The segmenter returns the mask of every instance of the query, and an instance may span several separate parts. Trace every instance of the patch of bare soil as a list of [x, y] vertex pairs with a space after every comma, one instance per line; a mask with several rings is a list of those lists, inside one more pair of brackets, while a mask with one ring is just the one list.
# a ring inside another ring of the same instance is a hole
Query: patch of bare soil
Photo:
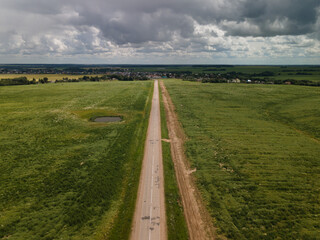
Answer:
[[185, 135], [176, 115], [174, 106], [162, 80], [160, 83], [166, 114], [167, 125], [169, 133], [171, 148], [171, 153], [174, 164], [176, 176], [183, 204], [186, 221], [188, 226], [189, 234], [191, 240], [200, 240], [215, 239], [215, 229], [213, 226], [210, 216], [202, 202], [200, 194], [196, 187], [192, 174], [190, 174], [196, 170], [191, 170], [184, 152], [184, 143]]

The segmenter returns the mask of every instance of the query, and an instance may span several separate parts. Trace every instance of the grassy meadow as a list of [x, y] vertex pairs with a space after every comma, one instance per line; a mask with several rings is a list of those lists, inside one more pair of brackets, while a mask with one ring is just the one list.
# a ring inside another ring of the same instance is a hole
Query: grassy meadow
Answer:
[[[137, 191], [149, 114], [153, 86], [151, 81], [137, 82], [113, 82], [95, 83], [73, 83], [0, 87], [0, 235], [2, 239], [128, 239]], [[116, 123], [94, 123], [89, 120], [98, 116], [122, 116], [123, 121]]]
[[175, 80], [166, 80], [165, 84], [175, 105], [180, 120], [188, 138], [185, 144], [186, 152], [192, 166], [198, 170], [194, 173], [199, 188], [218, 232], [231, 239], [319, 239], [320, 231], [320, 88], [299, 86], [273, 85], [219, 84], [205, 84]]

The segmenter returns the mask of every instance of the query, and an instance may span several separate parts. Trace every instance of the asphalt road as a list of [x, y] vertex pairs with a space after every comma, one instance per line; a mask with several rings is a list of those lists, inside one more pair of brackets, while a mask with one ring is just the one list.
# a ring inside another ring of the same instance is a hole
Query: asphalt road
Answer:
[[154, 90], [149, 122], [148, 131], [145, 146], [145, 150], [138, 194], [136, 207], [132, 229], [131, 240], [163, 240], [167, 239], [166, 232], [166, 218], [165, 213], [164, 192], [163, 169], [162, 159], [161, 136], [160, 108], [159, 93], [158, 80], [155, 80], [154, 85]]

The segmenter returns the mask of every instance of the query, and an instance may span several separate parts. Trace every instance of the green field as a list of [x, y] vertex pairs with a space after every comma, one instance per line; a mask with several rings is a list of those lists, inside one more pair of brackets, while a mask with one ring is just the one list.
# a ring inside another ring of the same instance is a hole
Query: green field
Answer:
[[[5, 239], [128, 239], [134, 209], [150, 107], [150, 101], [152, 94], [152, 82], [113, 82], [96, 83], [52, 84], [0, 87], [0, 213], [0, 238]], [[123, 121], [118, 123], [95, 123], [90, 121], [91, 117], [104, 116], [122, 116]]]
[[188, 138], [185, 144], [187, 155], [193, 167], [197, 168], [195, 174], [198, 186], [218, 231], [230, 239], [319, 239], [320, 231], [320, 89], [315, 87], [275, 85], [217, 84], [208, 84], [189, 82], [185, 82], [178, 80], [166, 80], [165, 84], [175, 105], [180, 120]]

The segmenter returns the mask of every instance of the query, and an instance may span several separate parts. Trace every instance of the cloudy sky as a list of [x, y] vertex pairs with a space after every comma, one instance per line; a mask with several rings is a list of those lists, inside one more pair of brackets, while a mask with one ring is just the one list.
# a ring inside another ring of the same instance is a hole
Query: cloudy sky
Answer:
[[320, 0], [51, 0], [0, 0], [0, 63], [148, 63], [153, 64], [162, 63], [249, 64], [320, 64]]

